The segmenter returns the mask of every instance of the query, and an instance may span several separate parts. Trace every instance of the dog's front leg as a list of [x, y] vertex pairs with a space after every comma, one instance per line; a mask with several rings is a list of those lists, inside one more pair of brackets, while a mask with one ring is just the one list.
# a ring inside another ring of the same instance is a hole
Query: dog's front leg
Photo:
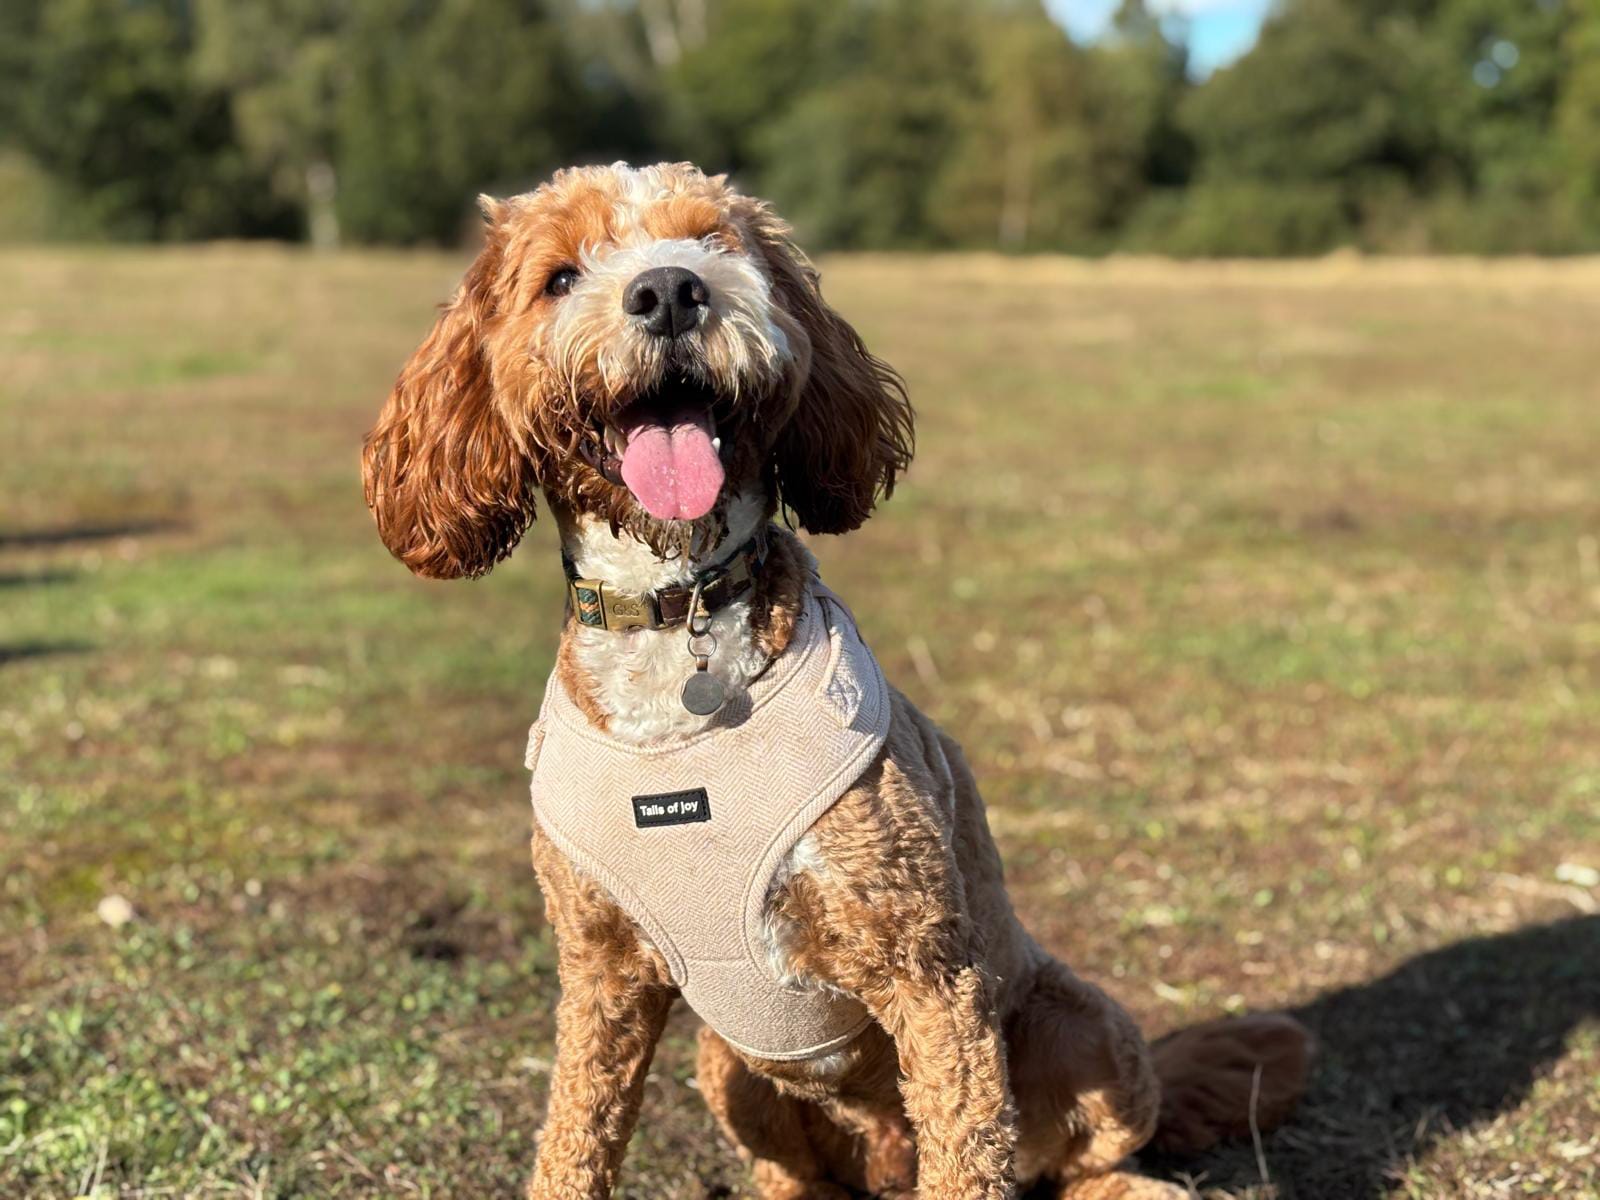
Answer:
[[563, 992], [558, 1009], [557, 1051], [547, 1117], [541, 1137], [537, 1165], [527, 1193], [530, 1200], [603, 1200], [610, 1196], [624, 1152], [637, 1120], [643, 1082], [670, 1005], [671, 994], [660, 989], [632, 989], [609, 972], [568, 970], [564, 961], [561, 974]]
[[916, 969], [896, 978], [876, 995], [865, 993], [869, 1009], [894, 1037], [902, 1074], [901, 1090], [917, 1139], [918, 1195], [933, 1200], [1004, 1200], [1012, 1195], [1015, 1117], [1007, 1085], [1002, 1039], [994, 1018], [987, 982], [975, 966], [940, 963], [929, 970]]
[[821, 868], [795, 876], [776, 903], [800, 933], [788, 944], [797, 968], [857, 996], [895, 1041], [904, 1107], [916, 1133], [918, 1194], [926, 1200], [1005, 1200], [1012, 1195], [1015, 1115], [1007, 1080], [1005, 1054], [982, 946], [966, 909], [965, 885], [926, 803], [911, 791], [893, 762], [879, 775], [872, 773], [816, 824], [807, 838]]
[[675, 995], [659, 958], [640, 943], [632, 922], [596, 884], [578, 874], [541, 835], [534, 838], [533, 856], [558, 942], [561, 996], [557, 1010], [556, 1060], [552, 1075], [548, 1109], [534, 1174], [527, 1188], [528, 1200], [604, 1200], [609, 1196], [638, 1115], [644, 1079]]

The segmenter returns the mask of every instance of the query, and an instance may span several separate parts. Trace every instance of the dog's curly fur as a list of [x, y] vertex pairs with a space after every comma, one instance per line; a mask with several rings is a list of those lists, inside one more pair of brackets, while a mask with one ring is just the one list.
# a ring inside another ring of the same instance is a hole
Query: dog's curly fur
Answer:
[[[770, 208], [685, 164], [635, 170], [620, 165], [564, 171], [534, 194], [485, 205], [487, 242], [429, 336], [405, 367], [365, 449], [366, 492], [384, 542], [416, 573], [438, 577], [479, 576], [515, 548], [542, 491], [579, 569], [640, 590], [689, 580], [784, 510], [807, 532], [842, 533], [861, 525], [910, 460], [913, 417], [900, 381], [822, 299], [817, 276]], [[1100, 990], [1042, 951], [1014, 917], [978, 790], [957, 745], [897, 692], [889, 738], [875, 762], [801, 840], [768, 900], [773, 956], [788, 977], [858, 996], [877, 1020], [842, 1051], [805, 1063], [751, 1060], [708, 1029], [700, 1034], [699, 1088], [769, 1200], [860, 1195], [998, 1199], [1041, 1179], [1083, 1200], [1185, 1195], [1127, 1170], [1124, 1160], [1154, 1137], [1168, 1149], [1194, 1148], [1284, 1119], [1303, 1089], [1311, 1049], [1304, 1029], [1273, 1014], [1200, 1026], [1149, 1049], [1129, 1016]], [[609, 895], [535, 832], [532, 855], [559, 943], [558, 1058], [530, 1197], [558, 1200], [609, 1196], [637, 1116], [643, 1079], [676, 992], [663, 959]], [[714, 390], [728, 481], [715, 509], [695, 522], [657, 521], [579, 449], [629, 404], [675, 374]], [[640, 744], [696, 733], [705, 723], [673, 702], [685, 668], [681, 631], [612, 633], [581, 628], [568, 614], [556, 670], [594, 724]], [[715, 670], [731, 688], [743, 686], [789, 643], [811, 559], [794, 535], [778, 532], [752, 594], [718, 614]], [[699, 328], [667, 343], [641, 335], [618, 301], [632, 272], [669, 263], [704, 275], [712, 297]], [[569, 292], [546, 287], [561, 270], [579, 272]]]

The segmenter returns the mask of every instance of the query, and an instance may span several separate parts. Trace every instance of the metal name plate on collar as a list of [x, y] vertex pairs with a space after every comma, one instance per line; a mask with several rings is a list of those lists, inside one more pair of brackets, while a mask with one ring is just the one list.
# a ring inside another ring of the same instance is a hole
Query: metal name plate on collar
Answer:
[[613, 592], [600, 580], [574, 579], [568, 582], [578, 623], [588, 627], [616, 631], [624, 631], [636, 628], [659, 629], [662, 624], [656, 611], [652, 596]]

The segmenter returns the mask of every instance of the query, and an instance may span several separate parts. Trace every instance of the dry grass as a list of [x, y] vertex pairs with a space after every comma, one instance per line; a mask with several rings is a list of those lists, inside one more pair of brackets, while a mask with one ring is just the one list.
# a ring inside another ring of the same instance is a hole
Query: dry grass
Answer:
[[[1221, 1195], [1289, 1198], [1600, 1196], [1600, 403], [1594, 373], [1600, 263], [1328, 262], [1258, 265], [863, 258], [828, 263], [829, 292], [908, 378], [923, 415], [918, 468], [883, 516], [820, 552], [895, 678], [964, 741], [985, 785], [1021, 912], [1052, 948], [1112, 989], [1157, 1031], [1227, 1009], [1292, 1006], [1318, 1029], [1325, 1051], [1312, 1100], [1294, 1125], [1254, 1147], [1156, 1167]], [[8, 440], [0, 465], [0, 1195], [506, 1195], [529, 1163], [550, 1051], [551, 957], [522, 843], [527, 821], [518, 746], [554, 646], [560, 579], [547, 526], [490, 581], [450, 586], [412, 582], [380, 549], [361, 506], [354, 461], [361, 432], [460, 265], [440, 256], [309, 257], [269, 249], [6, 253], [0, 257], [0, 408]], [[627, 1173], [632, 1197], [742, 1196], [746, 1183], [694, 1099], [686, 1015], [659, 1058]], [[126, 899], [134, 919], [113, 929], [96, 914], [108, 895]]]

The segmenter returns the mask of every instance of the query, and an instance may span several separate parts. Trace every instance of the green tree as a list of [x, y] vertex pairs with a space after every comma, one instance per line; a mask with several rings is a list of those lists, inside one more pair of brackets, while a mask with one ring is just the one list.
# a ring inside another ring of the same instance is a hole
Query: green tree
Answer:
[[1074, 45], [1037, 4], [1025, 4], [990, 17], [979, 35], [979, 91], [961, 111], [961, 136], [942, 167], [936, 219], [947, 240], [1022, 249], [1027, 247], [1086, 248], [1107, 227], [1136, 167], [1137, 147], [1105, 137], [1108, 127], [1097, 120], [1096, 76], [1089, 54]]
[[1138, 144], [1142, 178], [1151, 187], [1168, 188], [1186, 185], [1193, 171], [1195, 155], [1193, 140], [1180, 124], [1179, 111], [1191, 87], [1188, 78], [1188, 53], [1185, 44], [1168, 36], [1159, 18], [1149, 8], [1145, 0], [1123, 0], [1113, 20], [1113, 36], [1096, 49], [1094, 56], [1103, 77], [1107, 100], [1100, 111], [1104, 119], [1122, 127], [1113, 137]]
[[1443, 135], [1460, 167], [1471, 209], [1470, 218], [1440, 232], [1448, 248], [1490, 251], [1566, 250], [1575, 244], [1562, 196], [1562, 159], [1553, 133], [1558, 99], [1569, 64], [1562, 43], [1578, 5], [1547, 0], [1441, 0], [1427, 28], [1446, 65], [1433, 104]]
[[747, 170], [759, 160], [758, 144], [764, 130], [801, 97], [815, 89], [838, 85], [846, 74], [840, 67], [852, 60], [850, 41], [859, 36], [860, 18], [849, 0], [721, 0], [710, 7], [703, 36], [684, 45], [679, 55], [659, 73], [661, 116], [659, 137], [708, 169]]
[[1234, 66], [1221, 71], [1192, 97], [1185, 118], [1208, 175], [1270, 182], [1315, 181], [1335, 185], [1351, 183], [1373, 168], [1407, 169], [1418, 159], [1401, 106], [1400, 67], [1347, 5], [1337, 0], [1306, 0], [1266, 23], [1257, 48]]
[[1197, 187], [1186, 203], [1177, 241], [1189, 248], [1243, 249], [1229, 240], [1242, 237], [1254, 251], [1313, 250], [1347, 240], [1371, 245], [1472, 250], [1561, 250], [1580, 243], [1563, 190], [1572, 165], [1554, 137], [1558, 102], [1583, 64], [1564, 39], [1580, 5], [1560, 0], [1292, 0], [1268, 22], [1255, 49], [1233, 68], [1220, 72], [1185, 105], [1185, 121], [1201, 156]]
[[1559, 137], [1558, 155], [1561, 184], [1586, 249], [1600, 246], [1600, 11], [1591, 9], [1572, 25], [1564, 40], [1565, 57], [1568, 64], [1557, 109], [1556, 127]]
[[1357, 237], [1367, 199], [1398, 188], [1409, 193], [1426, 171], [1432, 149], [1430, 131], [1413, 120], [1415, 75], [1404, 56], [1403, 27], [1373, 29], [1354, 5], [1340, 0], [1300, 0], [1267, 21], [1255, 50], [1195, 91], [1184, 106], [1183, 121], [1198, 152], [1197, 184], [1172, 235], [1172, 248], [1185, 252], [1252, 253], [1310, 253]]
[[336, 113], [344, 79], [343, 62], [348, 6], [338, 0], [196, 0], [197, 43], [194, 56], [195, 72], [203, 82], [230, 95], [240, 146], [286, 201], [305, 212], [310, 240], [321, 247], [337, 244], [336, 181]]
[[818, 67], [823, 81], [780, 110], [753, 138], [757, 185], [775, 199], [811, 243], [839, 247], [908, 247], [938, 242], [941, 232], [935, 211], [934, 191], [942, 166], [960, 136], [959, 107], [978, 94], [978, 59], [973, 8], [953, 0], [881, 0], [851, 5]]
[[357, 240], [386, 242], [451, 241], [461, 235], [478, 191], [524, 189], [575, 154], [592, 132], [585, 88], [572, 70], [559, 35], [542, 4], [527, 0], [446, 0], [438, 5], [412, 6], [398, 16], [387, 0], [353, 0], [355, 9], [343, 50], [349, 76], [337, 112], [339, 211], [344, 228]]
[[6, 0], [11, 86], [4, 104], [14, 142], [53, 177], [72, 209], [67, 231], [139, 238], [177, 238], [292, 233], [292, 213], [273, 194], [239, 149], [227, 94], [197, 79], [190, 68], [195, 35], [190, 10], [182, 0], [149, 0], [135, 5], [117, 0]]

